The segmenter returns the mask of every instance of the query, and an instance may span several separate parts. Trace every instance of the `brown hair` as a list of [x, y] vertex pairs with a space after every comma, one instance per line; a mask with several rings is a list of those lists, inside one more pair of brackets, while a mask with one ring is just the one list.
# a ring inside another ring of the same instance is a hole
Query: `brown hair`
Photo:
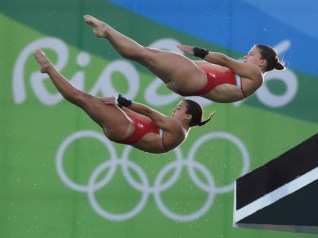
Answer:
[[186, 104], [187, 109], [186, 112], [188, 114], [192, 115], [192, 118], [189, 124], [190, 127], [206, 125], [205, 124], [210, 121], [214, 114], [215, 113], [211, 113], [208, 119], [203, 121], [202, 122], [203, 113], [203, 109], [201, 106], [201, 105], [194, 101], [189, 99], [183, 99], [183, 100]]
[[285, 67], [283, 63], [279, 60], [276, 50], [271, 47], [267, 45], [258, 44], [254, 46], [259, 49], [262, 59], [266, 59], [267, 61], [267, 66], [265, 70], [268, 71], [270, 71], [274, 69], [281, 70], [285, 69]]

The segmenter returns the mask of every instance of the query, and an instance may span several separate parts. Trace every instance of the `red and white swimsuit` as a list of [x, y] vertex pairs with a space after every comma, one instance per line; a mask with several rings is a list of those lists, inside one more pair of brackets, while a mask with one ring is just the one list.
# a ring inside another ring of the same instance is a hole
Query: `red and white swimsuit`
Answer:
[[242, 89], [242, 84], [241, 79], [239, 76], [235, 75], [233, 71], [229, 69], [223, 72], [215, 71], [205, 71], [207, 75], [207, 84], [201, 90], [194, 92], [183, 92], [178, 90], [177, 93], [182, 96], [201, 96], [208, 93], [212, 90], [217, 86], [223, 84], [229, 84], [236, 85], [242, 91], [243, 95], [245, 95]]
[[136, 118], [131, 115], [128, 115], [130, 119], [134, 122], [135, 130], [133, 134], [129, 137], [125, 139], [121, 140], [111, 140], [118, 143], [131, 145], [136, 143], [145, 135], [151, 132], [155, 133], [159, 135], [162, 141], [163, 141], [163, 131], [162, 129], [157, 127], [153, 122], [154, 121], [146, 121], [139, 119], [141, 118]]

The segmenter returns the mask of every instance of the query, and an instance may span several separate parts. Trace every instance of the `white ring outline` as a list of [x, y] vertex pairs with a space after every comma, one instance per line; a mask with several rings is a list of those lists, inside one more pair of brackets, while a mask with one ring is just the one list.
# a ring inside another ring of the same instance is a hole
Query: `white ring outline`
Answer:
[[[89, 189], [88, 194], [89, 201], [90, 201], [92, 206], [95, 210], [99, 214], [103, 217], [116, 221], [127, 220], [133, 217], [137, 214], [143, 209], [147, 202], [149, 196], [149, 192], [148, 191], [144, 191], [141, 198], [140, 202], [131, 210], [125, 213], [110, 213], [100, 206], [96, 199], [94, 195], [95, 189]], [[93, 188], [95, 186], [93, 186], [97, 179], [99, 174], [105, 169], [112, 166], [113, 165], [109, 165], [112, 161], [110, 160], [105, 163], [104, 163], [95, 170], [89, 180], [89, 188]], [[133, 168], [141, 174], [142, 181], [146, 181], [146, 184], [148, 184], [148, 181], [145, 174], [140, 167], [139, 167], [135, 164], [129, 161], [127, 161], [132, 168]], [[117, 160], [116, 166], [116, 168], [118, 164], [123, 165], [123, 160]]]
[[[209, 187], [212, 188], [208, 190], [208, 197], [205, 204], [198, 210], [195, 212], [190, 214], [184, 215], [183, 215], [173, 212], [167, 208], [164, 204], [158, 191], [154, 190], [154, 197], [157, 204], [159, 208], [165, 215], [171, 219], [176, 220], [182, 222], [186, 222], [194, 220], [204, 215], [209, 209], [213, 202], [214, 198], [214, 193], [213, 195], [214, 187], [214, 181], [212, 176], [211, 176], [209, 171], [201, 164], [200, 165], [202, 166], [198, 166], [199, 163], [195, 162], [194, 165], [206, 172], [202, 174], [208, 174], [207, 179], [208, 177]], [[163, 168], [159, 174], [155, 182], [155, 185], [160, 184], [161, 180], [165, 177], [163, 176], [168, 173], [171, 168], [176, 167], [180, 167], [180, 165], [178, 165], [177, 161], [176, 161]], [[188, 168], [188, 164], [183, 163], [182, 167], [186, 165]], [[191, 173], [189, 173], [191, 178], [193, 178], [192, 177]]]
[[[249, 168], [249, 155], [246, 147], [245, 146], [238, 138], [231, 134], [224, 132], [214, 132], [205, 135], [201, 137], [193, 144], [189, 153], [188, 157], [190, 162], [194, 161], [195, 157], [194, 155], [195, 153], [202, 144], [206, 141], [210, 139], [225, 139], [231, 142], [237, 146], [241, 153], [243, 160], [243, 165], [242, 170], [239, 176], [241, 176], [247, 173]], [[221, 187], [217, 187], [215, 188], [217, 193], [225, 193], [230, 191], [233, 190], [235, 180], [233, 183]], [[189, 166], [189, 169], [195, 177], [199, 184], [200, 179], [196, 176], [196, 174], [193, 170], [192, 166]]]
[[[87, 137], [96, 139], [103, 143], [109, 151], [111, 156], [111, 160], [115, 163], [115, 159], [117, 157], [116, 152], [113, 147], [111, 143], [107, 140], [105, 140], [105, 137], [97, 132], [85, 130], [86, 131], [79, 131], [72, 134], [64, 140], [62, 144], [59, 148], [57, 152], [56, 159], [56, 165], [57, 171], [63, 182], [68, 186], [74, 190], [80, 192], [87, 192], [91, 189], [86, 185], [81, 185], [74, 182], [66, 175], [64, 170], [63, 167], [63, 155], [66, 149], [69, 144], [78, 139]], [[95, 186], [95, 189], [98, 189], [104, 186], [113, 175], [115, 171], [115, 166], [112, 166], [109, 174]]]

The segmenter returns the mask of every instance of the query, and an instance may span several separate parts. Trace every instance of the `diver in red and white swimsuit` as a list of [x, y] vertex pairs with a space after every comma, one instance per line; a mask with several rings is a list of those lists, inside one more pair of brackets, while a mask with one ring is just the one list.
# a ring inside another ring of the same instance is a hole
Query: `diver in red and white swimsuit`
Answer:
[[[106, 39], [121, 56], [127, 59], [136, 61], [146, 68], [155, 75], [171, 90], [182, 95], [197, 95], [218, 103], [228, 103], [240, 101], [252, 95], [263, 85], [265, 73], [275, 69], [282, 70], [286, 67], [279, 60], [277, 51], [273, 48], [267, 45], [256, 44], [252, 46], [247, 54], [243, 57], [243, 61], [237, 60], [219, 52], [211, 52], [203, 48], [179, 44], [176, 45], [179, 50], [187, 54], [201, 58], [207, 63], [211, 65], [216, 65], [229, 69], [242, 80], [243, 87], [236, 83], [235, 76], [230, 77], [219, 75], [211, 71], [207, 77], [206, 72], [196, 65], [196, 61], [176, 52], [148, 47], [144, 46], [113, 28], [108, 24], [91, 16], [87, 15], [83, 17], [92, 29], [96, 37]], [[190, 94], [183, 92], [195, 92]], [[238, 88], [232, 85], [240, 86]], [[243, 94], [241, 88], [243, 88], [244, 92]], [[204, 83], [208, 80], [208, 84]]]
[[[40, 67], [40, 72], [47, 74], [56, 88], [65, 99], [71, 103], [83, 109], [90, 118], [101, 127], [106, 137], [114, 141], [131, 145], [135, 148], [145, 152], [157, 154], [165, 153], [174, 149], [185, 141], [191, 128], [197, 126], [202, 126], [209, 122], [213, 115], [212, 113], [207, 120], [203, 120], [203, 109], [201, 105], [194, 101], [189, 99], [182, 99], [172, 111], [171, 116], [167, 116], [143, 104], [132, 101], [120, 95], [117, 98], [113, 97], [108, 97], [100, 98], [76, 88], [73, 84], [60, 73], [41, 49], [37, 49], [34, 54], [36, 60]], [[165, 140], [163, 144], [163, 130], [165, 135]]]

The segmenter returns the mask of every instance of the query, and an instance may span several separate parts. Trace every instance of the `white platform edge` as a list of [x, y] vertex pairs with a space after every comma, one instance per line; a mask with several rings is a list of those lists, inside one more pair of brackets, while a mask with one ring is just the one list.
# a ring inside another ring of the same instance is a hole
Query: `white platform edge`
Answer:
[[237, 223], [243, 219], [264, 208], [272, 204], [282, 198], [292, 193], [313, 182], [318, 179], [318, 166], [316, 168], [299, 177], [284, 185], [258, 199], [243, 207], [238, 210], [236, 208], [236, 184], [235, 182], [234, 197], [234, 223]]

